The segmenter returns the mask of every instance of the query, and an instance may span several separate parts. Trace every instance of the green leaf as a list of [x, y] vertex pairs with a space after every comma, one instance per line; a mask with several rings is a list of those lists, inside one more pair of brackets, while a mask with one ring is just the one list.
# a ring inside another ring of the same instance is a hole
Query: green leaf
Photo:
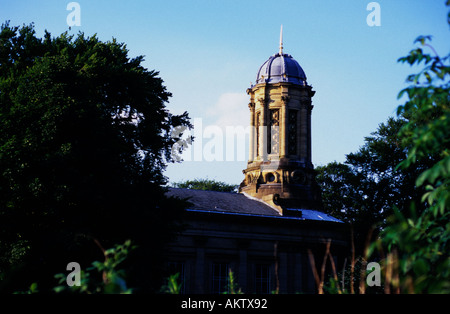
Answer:
[[30, 287], [30, 293], [37, 293], [38, 291], [38, 284], [35, 282], [31, 284]]
[[413, 265], [413, 271], [417, 274], [415, 275], [426, 274], [429, 272], [430, 268], [429, 264], [428, 263], [425, 259], [421, 258], [417, 260], [416, 260], [414, 264]]
[[56, 293], [60, 293], [66, 290], [67, 288], [67, 286], [57, 286], [53, 288], [53, 291]]
[[423, 46], [425, 43], [425, 41], [430, 41], [432, 40], [432, 36], [430, 35], [426, 36], [420, 36], [415, 39], [414, 43], [420, 42]]

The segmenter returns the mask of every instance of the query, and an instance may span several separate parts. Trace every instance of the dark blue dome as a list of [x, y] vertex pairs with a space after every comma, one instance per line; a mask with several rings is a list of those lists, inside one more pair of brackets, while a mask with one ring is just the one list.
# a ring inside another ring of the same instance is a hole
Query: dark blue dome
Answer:
[[257, 74], [256, 84], [263, 83], [271, 83], [286, 82], [301, 85], [306, 85], [306, 76], [303, 70], [296, 60], [292, 56], [288, 54], [283, 54], [277, 53], [269, 58], [260, 68]]

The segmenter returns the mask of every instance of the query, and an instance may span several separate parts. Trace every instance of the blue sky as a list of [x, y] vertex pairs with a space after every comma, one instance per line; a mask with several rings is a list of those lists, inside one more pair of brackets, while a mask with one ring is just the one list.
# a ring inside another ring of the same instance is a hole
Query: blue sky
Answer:
[[[402, 102], [396, 99], [398, 92], [405, 87], [405, 77], [416, 70], [395, 61], [414, 48], [413, 41], [418, 35], [433, 35], [433, 46], [442, 56], [450, 51], [450, 34], [446, 19], [447, 10], [443, 0], [379, 0], [381, 25], [370, 27], [366, 24], [368, 0], [296, 0], [288, 1], [244, 0], [124, 1], [80, 0], [81, 26], [73, 26], [69, 33], [77, 34], [80, 30], [87, 35], [97, 34], [100, 39], [106, 41], [114, 38], [127, 44], [130, 56], [145, 55], [144, 67], [158, 70], [168, 89], [173, 95], [167, 107], [174, 113], [189, 112], [192, 118], [202, 119], [202, 126], [248, 125], [249, 116], [246, 90], [255, 79], [257, 71], [267, 58], [278, 51], [280, 24], [284, 29], [284, 52], [290, 54], [300, 63], [316, 93], [313, 99], [314, 108], [312, 118], [313, 163], [317, 166], [333, 161], [344, 161], [347, 154], [358, 150], [368, 135], [390, 116], [394, 116], [396, 107]], [[24, 0], [0, 1], [0, 18], [2, 22], [10, 20], [12, 25], [35, 23], [37, 33], [41, 37], [46, 29], [56, 36], [68, 29], [66, 5], [71, 1], [54, 0], [38, 1]], [[246, 161], [187, 161], [169, 166], [166, 173], [171, 181], [179, 181], [197, 177], [215, 179], [235, 184], [240, 183], [243, 178], [241, 170], [246, 167]]]

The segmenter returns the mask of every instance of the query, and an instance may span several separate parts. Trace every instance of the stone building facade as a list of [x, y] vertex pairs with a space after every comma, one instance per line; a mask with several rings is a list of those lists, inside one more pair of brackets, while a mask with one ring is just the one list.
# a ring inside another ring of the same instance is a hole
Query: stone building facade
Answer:
[[168, 273], [180, 273], [183, 293], [221, 293], [227, 291], [229, 269], [233, 272], [238, 286], [246, 293], [266, 294], [276, 291], [280, 293], [316, 293], [316, 287], [310, 260], [310, 253], [314, 258], [316, 267], [321, 267], [326, 243], [331, 240], [331, 254], [336, 267], [342, 267], [348, 248], [346, 226], [340, 221], [319, 211], [308, 209], [301, 210], [301, 217], [281, 215], [276, 209], [254, 198], [250, 198], [244, 194], [183, 189], [171, 189], [167, 194], [183, 199], [188, 198], [191, 204], [184, 217], [185, 229], [168, 248]]
[[184, 293], [220, 293], [226, 291], [231, 270], [239, 287], [246, 293], [270, 293], [274, 291], [282, 293], [315, 293], [317, 288], [312, 266], [321, 267], [326, 243], [331, 243], [330, 259], [336, 268], [341, 267], [348, 252], [348, 234], [346, 224], [322, 212], [320, 190], [315, 180], [315, 173], [311, 156], [311, 128], [312, 98], [315, 93], [307, 82], [305, 72], [292, 56], [283, 52], [281, 35], [279, 52], [271, 56], [260, 68], [257, 73], [256, 83], [248, 88], [251, 132], [250, 132], [249, 158], [238, 193], [229, 193], [171, 188], [167, 195], [189, 200], [191, 204], [184, 217], [185, 229], [167, 249], [168, 272], [180, 274]]

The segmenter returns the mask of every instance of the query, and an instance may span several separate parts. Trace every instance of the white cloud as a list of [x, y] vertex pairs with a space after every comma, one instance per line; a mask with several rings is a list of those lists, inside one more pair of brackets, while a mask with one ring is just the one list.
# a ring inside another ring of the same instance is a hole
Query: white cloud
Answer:
[[226, 126], [238, 126], [247, 127], [249, 124], [250, 115], [248, 105], [249, 100], [249, 96], [245, 93], [226, 93], [221, 95], [215, 105], [210, 108], [206, 111], [206, 115], [210, 120], [215, 122], [211, 123], [222, 128], [225, 129]]

